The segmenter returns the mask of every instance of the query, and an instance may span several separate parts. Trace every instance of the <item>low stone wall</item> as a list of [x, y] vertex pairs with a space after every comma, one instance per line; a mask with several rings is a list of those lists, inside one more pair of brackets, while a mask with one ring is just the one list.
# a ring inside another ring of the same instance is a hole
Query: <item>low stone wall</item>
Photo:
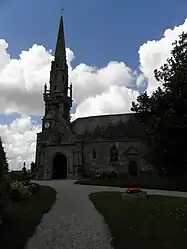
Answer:
[[121, 193], [121, 196], [123, 200], [128, 200], [141, 199], [145, 199], [147, 197], [147, 193], [144, 191], [140, 191], [142, 192], [134, 193], [125, 193], [127, 192]]

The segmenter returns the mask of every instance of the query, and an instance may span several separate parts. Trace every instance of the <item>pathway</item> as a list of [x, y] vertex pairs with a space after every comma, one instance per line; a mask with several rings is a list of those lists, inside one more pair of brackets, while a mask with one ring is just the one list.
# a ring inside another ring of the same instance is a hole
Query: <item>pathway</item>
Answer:
[[[39, 184], [51, 186], [57, 191], [57, 199], [50, 212], [44, 215], [41, 222], [32, 238], [28, 241], [27, 249], [93, 249], [113, 249], [110, 243], [111, 237], [109, 231], [101, 215], [97, 211], [87, 196], [92, 192], [107, 191], [123, 191], [122, 188], [91, 186], [75, 185], [73, 180], [60, 180], [58, 181], [41, 181]], [[187, 197], [187, 193], [184, 192], [153, 190], [145, 190], [150, 194], [184, 197]]]

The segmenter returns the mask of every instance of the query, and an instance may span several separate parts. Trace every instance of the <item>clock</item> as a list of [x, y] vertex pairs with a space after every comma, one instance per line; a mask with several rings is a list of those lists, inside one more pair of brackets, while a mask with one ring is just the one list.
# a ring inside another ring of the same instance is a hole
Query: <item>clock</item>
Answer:
[[50, 127], [50, 123], [48, 122], [45, 123], [45, 128], [49, 128]]

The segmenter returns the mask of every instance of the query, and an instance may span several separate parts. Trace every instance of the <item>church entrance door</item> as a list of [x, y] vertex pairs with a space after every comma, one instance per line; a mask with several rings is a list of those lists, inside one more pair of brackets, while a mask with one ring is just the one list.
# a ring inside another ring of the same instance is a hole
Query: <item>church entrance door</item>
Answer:
[[65, 155], [61, 154], [58, 154], [54, 157], [53, 162], [53, 169], [52, 178], [55, 179], [66, 179], [67, 177], [67, 159]]
[[138, 171], [137, 162], [135, 161], [129, 161], [128, 166], [129, 175], [133, 176], [137, 176], [138, 175]]

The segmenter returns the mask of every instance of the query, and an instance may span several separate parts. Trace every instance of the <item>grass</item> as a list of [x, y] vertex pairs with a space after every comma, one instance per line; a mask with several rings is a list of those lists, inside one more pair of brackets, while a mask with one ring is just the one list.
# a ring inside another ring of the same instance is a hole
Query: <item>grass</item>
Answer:
[[4, 223], [0, 227], [0, 247], [8, 249], [17, 249], [15, 248], [23, 249], [26, 245], [29, 238], [33, 235], [38, 224], [39, 224], [43, 214], [49, 211], [54, 203], [56, 199], [56, 191], [50, 187], [44, 186], [40, 186], [37, 192], [27, 199], [19, 202], [15, 202], [11, 203], [6, 215]]
[[187, 199], [183, 198], [156, 196], [149, 196], [145, 199], [138, 199], [131, 201], [126, 201], [121, 199], [120, 193], [116, 192], [100, 192], [90, 194], [90, 199], [94, 204], [96, 208], [103, 216], [110, 229], [113, 239], [113, 246], [117, 249], [157, 249], [187, 249]]
[[124, 176], [116, 179], [94, 179], [94, 178], [78, 180], [75, 184], [88, 185], [104, 186], [119, 187], [125, 188], [130, 187], [138, 187], [146, 189], [154, 189], [183, 191], [187, 191], [187, 184], [186, 177], [159, 177], [155, 176], [143, 177], [136, 177]]

